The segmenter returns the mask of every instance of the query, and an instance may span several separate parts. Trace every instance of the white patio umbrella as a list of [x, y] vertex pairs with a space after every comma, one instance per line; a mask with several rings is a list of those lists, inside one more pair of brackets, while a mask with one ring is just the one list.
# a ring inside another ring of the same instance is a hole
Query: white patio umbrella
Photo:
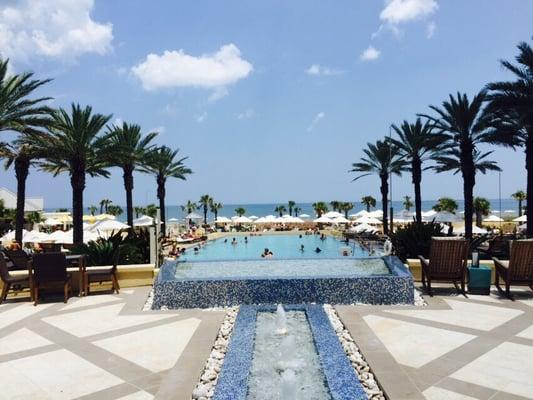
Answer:
[[527, 230], [527, 223], [520, 225], [518, 228], [519, 231], [523, 231]]
[[260, 224], [267, 223], [266, 219], [263, 217], [261, 217], [254, 221], [255, 224]]
[[486, 218], [483, 219], [483, 222], [502, 222], [505, 221], [501, 218], [495, 215], [491, 215]]
[[51, 218], [48, 218], [43, 222], [40, 224], [47, 226], [54, 226], [63, 225], [63, 222], [62, 222], [57, 219]]
[[434, 210], [429, 210], [421, 213], [423, 218], [430, 219], [438, 213]]
[[89, 227], [90, 231], [95, 232], [118, 231], [120, 230], [129, 228], [129, 225], [123, 223], [119, 221], [113, 220], [104, 220], [96, 223], [90, 228]]
[[146, 215], [142, 215], [142, 216], [138, 218], [133, 220], [133, 225], [136, 226], [143, 227], [148, 226], [152, 226], [154, 223], [154, 219], [151, 217]]
[[204, 218], [198, 214], [194, 212], [192, 212], [188, 214], [184, 217], [184, 219], [191, 220], [196, 220]]
[[338, 224], [343, 224], [350, 223], [350, 221], [343, 216], [340, 216], [333, 219], [333, 223]]
[[[15, 231], [13, 230], [9, 231], [5, 234], [5, 235], [0, 238], [0, 241], [4, 242], [11, 241], [14, 239], [15, 239]], [[23, 230], [23, 236], [29, 231]]]
[[331, 224], [333, 223], [332, 219], [329, 218], [324, 215], [314, 220], [313, 221], [313, 222], [318, 223], [327, 224]]
[[298, 216], [300, 217], [298, 218], [310, 218], [310, 215], [308, 214], [302, 214]]
[[463, 219], [455, 214], [445, 211], [441, 211], [432, 216], [431, 219], [433, 219], [437, 222], [450, 223], [457, 222], [462, 220]]
[[176, 218], [171, 218], [167, 220], [167, 223], [170, 223], [175, 224], [179, 223], [179, 220]]
[[349, 215], [350, 218], [357, 218], [365, 216], [371, 213], [365, 210], [361, 210], [361, 211]]
[[231, 223], [232, 221], [232, 220], [228, 218], [223, 216], [220, 216], [216, 218], [215, 223]]
[[248, 218], [252, 220], [256, 220], [260, 217], [253, 215]]
[[48, 240], [49, 235], [48, 234], [44, 232], [40, 232], [36, 230], [32, 230], [23, 235], [23, 243], [30, 243], [43, 242], [47, 240]]
[[367, 214], [368, 216], [376, 218], [383, 218], [383, 211], [381, 210], [376, 210]]
[[368, 232], [376, 232], [377, 230], [376, 228], [370, 225], [366, 224], [363, 223], [363, 224], [358, 225], [349, 229], [349, 232], [357, 233]]
[[527, 215], [525, 214], [521, 216], [512, 220], [515, 222], [527, 222]]
[[243, 216], [239, 217], [232, 221], [235, 223], [241, 224], [242, 223], [252, 223], [253, 221], [247, 217], [246, 216]]
[[412, 220], [415, 215], [415, 212], [406, 210], [404, 209], [394, 215], [394, 219], [400, 219], [409, 220], [413, 221]]
[[335, 211], [331, 211], [326, 213], [325, 212], [324, 216], [332, 219], [335, 218], [342, 217], [343, 215], [339, 212]]
[[[477, 225], [473, 225], [472, 228], [472, 233], [475, 234], [485, 234], [489, 232], [486, 229], [478, 227]], [[464, 226], [454, 231], [455, 234], [464, 234], [465, 232], [465, 228]]]
[[354, 221], [359, 224], [377, 225], [382, 224], [382, 221], [376, 218], [369, 215], [358, 218]]

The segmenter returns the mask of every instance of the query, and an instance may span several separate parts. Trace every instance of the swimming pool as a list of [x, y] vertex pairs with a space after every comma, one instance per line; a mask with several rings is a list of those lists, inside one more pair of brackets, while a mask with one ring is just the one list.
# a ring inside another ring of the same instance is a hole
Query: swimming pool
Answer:
[[[369, 257], [369, 252], [354, 242], [346, 243], [332, 237], [326, 237], [322, 239], [319, 235], [289, 235], [277, 234], [273, 235], [249, 236], [230, 236], [212, 241], [200, 247], [197, 252], [190, 248], [179, 261], [205, 261], [258, 260], [266, 247], [273, 253], [272, 259], [327, 259], [343, 257], [343, 251], [349, 248], [349, 257], [356, 258]], [[321, 252], [316, 252], [317, 247]]]

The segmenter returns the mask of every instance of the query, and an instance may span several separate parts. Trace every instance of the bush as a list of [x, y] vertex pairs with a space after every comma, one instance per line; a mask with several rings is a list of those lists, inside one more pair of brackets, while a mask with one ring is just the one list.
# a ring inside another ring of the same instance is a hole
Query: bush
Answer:
[[397, 256], [404, 262], [409, 258], [417, 258], [419, 254], [425, 257], [429, 257], [431, 242], [431, 237], [438, 237], [447, 236], [447, 234], [440, 223], [433, 222], [425, 222], [418, 224], [415, 222], [408, 224], [406, 226], [399, 228], [390, 236]]

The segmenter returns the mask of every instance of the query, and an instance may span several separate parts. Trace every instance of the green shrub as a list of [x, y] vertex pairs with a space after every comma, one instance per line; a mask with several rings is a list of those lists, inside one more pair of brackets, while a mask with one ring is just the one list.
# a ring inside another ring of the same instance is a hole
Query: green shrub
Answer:
[[416, 222], [410, 223], [403, 227], [398, 228], [391, 236], [391, 240], [396, 254], [404, 263], [409, 258], [417, 258], [419, 254], [425, 257], [429, 257], [431, 242], [431, 237], [447, 236], [447, 232], [444, 231], [443, 226], [439, 223], [431, 222], [424, 222], [418, 225]]

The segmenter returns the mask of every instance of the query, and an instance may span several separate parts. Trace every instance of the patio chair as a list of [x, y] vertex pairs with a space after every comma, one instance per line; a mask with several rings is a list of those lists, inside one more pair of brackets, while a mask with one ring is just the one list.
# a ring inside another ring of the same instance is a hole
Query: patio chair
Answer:
[[39, 295], [39, 290], [43, 287], [53, 286], [59, 284], [63, 285], [64, 299], [64, 303], [67, 303], [69, 295], [71, 292], [71, 275], [67, 271], [67, 261], [65, 255], [62, 253], [44, 253], [34, 255], [32, 262], [34, 296], [33, 294], [34, 305], [38, 305]]
[[24, 250], [20, 249], [16, 250], [12, 250], [4, 249], [3, 251], [6, 256], [12, 265], [10, 268], [12, 270], [23, 270], [28, 271], [30, 258]]
[[[442, 282], [452, 282], [459, 293], [466, 297], [465, 286], [465, 279], [469, 248], [469, 242], [461, 238], [454, 238], [445, 237], [441, 238], [433, 238], [431, 244], [429, 261], [419, 254], [422, 268], [422, 283], [424, 290], [426, 290], [430, 296], [433, 296], [433, 291], [431, 285], [433, 281]], [[458, 282], [461, 284], [459, 289]]]
[[[509, 261], [502, 261], [495, 257], [493, 259], [496, 269], [495, 284], [499, 292], [514, 301], [514, 297], [510, 294], [510, 285], [522, 285], [529, 286], [533, 291], [533, 240], [528, 240], [516, 240], [511, 242], [510, 247], [510, 257]], [[500, 286], [500, 278], [505, 282], [505, 292]]]
[[4, 257], [0, 254], [0, 278], [2, 282], [2, 291], [0, 297], [0, 304], [5, 300], [10, 289], [16, 290], [20, 290], [26, 288], [30, 288], [30, 295], [33, 300], [33, 295], [31, 278], [29, 272], [24, 274], [16, 275], [11, 275]]
[[119, 259], [120, 255], [120, 251], [118, 248], [113, 255], [113, 265], [110, 267], [94, 267], [86, 268], [84, 275], [84, 291], [85, 295], [88, 295], [90, 290], [90, 282], [98, 282], [102, 285], [102, 282], [111, 282], [112, 286], [112, 292], [116, 292], [118, 295], [120, 288], [116, 272]]

